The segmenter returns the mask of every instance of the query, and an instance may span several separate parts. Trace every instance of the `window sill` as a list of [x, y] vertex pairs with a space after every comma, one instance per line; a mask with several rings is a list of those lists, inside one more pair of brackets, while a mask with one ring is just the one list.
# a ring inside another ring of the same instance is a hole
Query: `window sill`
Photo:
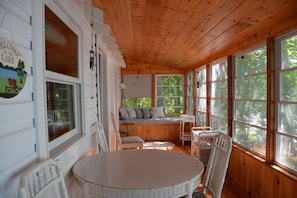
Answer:
[[85, 135], [82, 134], [78, 134], [74, 136], [58, 146], [50, 151], [49, 154], [49, 155], [51, 158], [55, 158], [70, 147], [72, 145], [75, 143]]

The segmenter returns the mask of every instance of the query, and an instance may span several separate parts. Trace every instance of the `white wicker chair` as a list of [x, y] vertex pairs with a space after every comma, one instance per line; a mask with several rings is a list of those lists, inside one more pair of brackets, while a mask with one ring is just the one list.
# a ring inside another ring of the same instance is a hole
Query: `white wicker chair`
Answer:
[[20, 179], [19, 197], [24, 198], [68, 198], [68, 195], [66, 187], [63, 176], [59, 167], [59, 162], [52, 159], [47, 159], [33, 166], [24, 172]]
[[206, 170], [202, 188], [201, 191], [197, 191], [193, 193], [193, 198], [202, 197], [206, 197], [206, 191], [210, 193], [211, 193], [212, 197], [217, 198], [221, 197], [221, 194], [223, 186], [228, 165], [231, 152], [232, 148], [232, 139], [231, 137], [227, 135], [222, 133], [218, 133], [217, 135], [216, 133], [215, 139], [213, 143], [213, 147], [211, 151], [208, 163]]
[[123, 149], [130, 148], [134, 148], [143, 149], [144, 140], [138, 136], [134, 136], [122, 137], [120, 135], [119, 128], [116, 120], [115, 115], [114, 113], [111, 113], [111, 117], [113, 122], [114, 128], [116, 133], [117, 149], [121, 150]]
[[101, 123], [97, 122], [94, 123], [90, 126], [96, 130], [97, 139], [98, 143], [98, 151], [101, 152], [105, 152], [109, 151], [109, 147], [107, 143], [106, 138], [104, 131], [103, 125]]

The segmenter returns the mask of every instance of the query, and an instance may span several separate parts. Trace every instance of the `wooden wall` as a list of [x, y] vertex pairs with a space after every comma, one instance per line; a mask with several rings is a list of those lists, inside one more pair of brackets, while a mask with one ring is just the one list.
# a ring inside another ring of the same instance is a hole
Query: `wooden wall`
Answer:
[[285, 172], [279, 168], [270, 164], [266, 163], [264, 160], [249, 153], [234, 144], [233, 147], [230, 159], [227, 175], [227, 179], [230, 180], [238, 186], [242, 191], [246, 193], [243, 197], [260, 197], [264, 198], [268, 197], [281, 198], [291, 198], [296, 197], [297, 193], [297, 177]]
[[[150, 124], [137, 124], [133, 125], [128, 125], [130, 131], [131, 130], [133, 131], [128, 135], [135, 136], [139, 136], [146, 141], [162, 141], [179, 142], [179, 137], [180, 125], [178, 124], [169, 124], [171, 125], [165, 124], [156, 124], [158, 125]], [[126, 125], [120, 125], [120, 129], [126, 130]]]

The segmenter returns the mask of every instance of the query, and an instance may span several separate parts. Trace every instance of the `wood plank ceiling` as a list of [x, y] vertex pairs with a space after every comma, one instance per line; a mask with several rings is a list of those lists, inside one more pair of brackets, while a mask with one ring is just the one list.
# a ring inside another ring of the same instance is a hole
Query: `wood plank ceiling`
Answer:
[[297, 20], [297, 0], [93, 0], [93, 6], [101, 8], [104, 12], [104, 22], [110, 25], [112, 33], [126, 62], [136, 62], [145, 64], [169, 66], [178, 69], [185, 69], [194, 68], [208, 62], [209, 57], [215, 57], [219, 55], [224, 55], [224, 51], [235, 44], [245, 39], [249, 39], [255, 32], [264, 31], [268, 31], [270, 26], [277, 23], [282, 20], [293, 16]]

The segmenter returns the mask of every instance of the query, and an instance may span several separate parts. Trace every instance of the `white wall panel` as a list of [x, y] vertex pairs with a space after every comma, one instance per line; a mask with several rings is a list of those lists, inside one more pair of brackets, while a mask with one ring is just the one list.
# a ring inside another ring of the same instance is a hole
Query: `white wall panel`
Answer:
[[[95, 71], [89, 70], [89, 52], [91, 44], [90, 38], [91, 34], [89, 19], [84, 17], [84, 9], [82, 1], [76, 0], [67, 1], [61, 0], [0, 0], [0, 37], [7, 39], [16, 43], [24, 57], [26, 69], [28, 74], [26, 84], [21, 93], [15, 97], [10, 99], [0, 98], [0, 197], [16, 198], [19, 179], [21, 172], [32, 164], [39, 158], [48, 157], [46, 133], [46, 106], [44, 86], [45, 81], [44, 76], [44, 45], [43, 41], [44, 37], [43, 32], [43, 2], [50, 2], [51, 5], [58, 3], [57, 7], [65, 13], [59, 13], [67, 20], [72, 20], [81, 32], [82, 36], [81, 50], [82, 56], [80, 61], [83, 74], [81, 79], [83, 98], [82, 102], [83, 108], [82, 116], [83, 120], [82, 135], [71, 145], [64, 151], [59, 154], [55, 158], [59, 159], [65, 178], [70, 197], [77, 198], [82, 198], [82, 191], [75, 181], [71, 169], [77, 160], [85, 156], [97, 152], [97, 144], [95, 134], [90, 127], [93, 122], [97, 120], [96, 99], [91, 97], [96, 95], [96, 84]], [[105, 129], [109, 130], [113, 130], [112, 124], [110, 118], [110, 113], [119, 100], [119, 94], [114, 92], [120, 90], [116, 87], [119, 83], [119, 67], [114, 59], [114, 55], [108, 49], [107, 44], [103, 42], [100, 35], [98, 35], [98, 45], [103, 52], [105, 73], [103, 87], [105, 95], [104, 105], [105, 115], [101, 116], [105, 118]], [[115, 137], [113, 132], [107, 139], [112, 140], [112, 148], [115, 148]], [[37, 142], [37, 152], [34, 150]], [[31, 67], [33, 71], [33, 75], [31, 75]], [[32, 93], [34, 97], [34, 102], [32, 99]], [[31, 25], [31, 16], [33, 24]], [[32, 123], [35, 119], [35, 125]], [[113, 79], [117, 79], [115, 83]]]
[[30, 129], [21, 131], [19, 133], [15, 133], [11, 135], [3, 137], [0, 140], [0, 157], [1, 161], [0, 166], [0, 172], [3, 172], [10, 167], [17, 163], [21, 163], [23, 159], [24, 159], [30, 156], [35, 155], [35, 134], [34, 127]]

